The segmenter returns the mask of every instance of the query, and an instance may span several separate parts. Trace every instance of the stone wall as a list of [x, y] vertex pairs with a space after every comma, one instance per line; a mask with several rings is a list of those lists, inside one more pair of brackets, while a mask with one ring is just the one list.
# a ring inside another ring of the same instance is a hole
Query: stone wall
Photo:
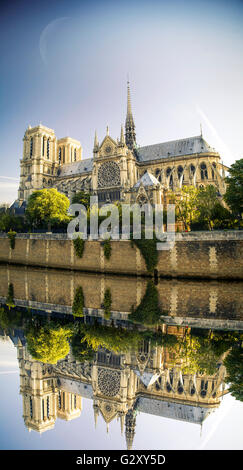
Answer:
[[[89, 315], [103, 316], [102, 305], [105, 291], [108, 287], [111, 292], [113, 318], [127, 320], [133, 308], [139, 305], [146, 291], [148, 279], [141, 277], [129, 276], [119, 276], [108, 274], [94, 274], [75, 271], [48, 269], [8, 265], [0, 265], [0, 302], [5, 303], [8, 291], [8, 285], [12, 282], [14, 289], [14, 303], [18, 306], [30, 307], [42, 310], [65, 313], [72, 313], [72, 305], [76, 290], [81, 285], [84, 295], [85, 313]], [[162, 321], [169, 324], [198, 326], [202, 327], [243, 329], [243, 282], [239, 281], [234, 282], [213, 280], [208, 281], [204, 280], [160, 279], [157, 285], [160, 306], [162, 311]]]
[[[104, 257], [104, 250], [101, 241], [86, 240], [84, 252], [82, 259], [77, 257], [72, 241], [67, 239], [67, 234], [18, 234], [15, 241], [15, 248], [11, 249], [9, 240], [6, 234], [0, 234], [0, 262], [67, 269], [104, 273], [114, 273], [134, 275], [148, 275], [144, 259], [139, 250], [136, 246], [132, 247], [129, 240], [111, 241], [112, 251], [109, 261]], [[169, 250], [159, 251], [159, 259], [157, 268], [160, 277], [188, 278], [233, 279], [243, 279], [243, 231], [226, 231], [224, 232], [202, 232], [176, 233], [174, 247]]]

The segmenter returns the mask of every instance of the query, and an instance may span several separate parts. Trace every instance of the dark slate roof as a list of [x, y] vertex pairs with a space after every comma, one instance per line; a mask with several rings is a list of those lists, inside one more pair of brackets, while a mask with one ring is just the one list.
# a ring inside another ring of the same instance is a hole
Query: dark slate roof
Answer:
[[87, 172], [91, 172], [92, 170], [93, 164], [93, 160], [91, 157], [90, 159], [86, 159], [68, 164], [63, 165], [60, 170], [61, 170], [58, 176], [61, 177], [77, 175]]
[[136, 409], [141, 412], [152, 415], [183, 421], [189, 422], [197, 424], [201, 424], [209, 414], [213, 412], [215, 408], [208, 408], [201, 406], [197, 406], [182, 404], [183, 403], [170, 402], [153, 398], [139, 397], [136, 403]]
[[83, 383], [81, 380], [79, 380], [72, 378], [68, 379], [70, 378], [59, 377], [59, 385], [62, 390], [68, 392], [79, 395], [85, 398], [89, 398], [89, 399], [93, 398], [93, 392], [92, 385], [87, 383]]
[[215, 149], [209, 146], [209, 144], [205, 141], [201, 135], [199, 136], [176, 140], [137, 148], [136, 151], [138, 161], [145, 162], [152, 160], [155, 160], [163, 158], [184, 156], [189, 155], [201, 153], [214, 152], [216, 153]]

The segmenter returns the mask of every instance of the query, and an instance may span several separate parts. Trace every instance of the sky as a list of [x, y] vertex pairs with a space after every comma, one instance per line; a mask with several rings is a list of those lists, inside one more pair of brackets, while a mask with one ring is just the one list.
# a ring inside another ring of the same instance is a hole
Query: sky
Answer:
[[[0, 342], [0, 450], [57, 450], [61, 449], [102, 450], [110, 449], [126, 450], [125, 436], [120, 433], [120, 423], [113, 419], [109, 426], [109, 433], [107, 433], [106, 424], [100, 416], [95, 430], [92, 399], [82, 399], [82, 411], [80, 417], [68, 422], [57, 419], [54, 429], [41, 434], [33, 431], [29, 432], [24, 424], [23, 417], [22, 398], [19, 392], [19, 370], [17, 358], [17, 351], [11, 342]], [[243, 403], [236, 400], [230, 395], [225, 395], [218, 409], [206, 418], [201, 429], [200, 425], [194, 424], [142, 413], [138, 414], [136, 420], [136, 432], [134, 440], [133, 450], [216, 450], [243, 450], [242, 422], [243, 418]]]
[[34, 126], [40, 123], [55, 130], [57, 138], [70, 136], [80, 141], [83, 148], [83, 158], [91, 158], [95, 129], [101, 142], [105, 135], [108, 124], [112, 138], [117, 138], [126, 115], [126, 82], [129, 75], [133, 113], [136, 127], [137, 141], [140, 146], [199, 135], [201, 123], [204, 137], [208, 143], [219, 151], [225, 164], [229, 165], [243, 156], [243, 93], [242, 82], [243, 60], [243, 1], [205, 0], [136, 0], [113, 1], [109, 0], [43, 0], [39, 2], [21, 0], [1, 1], [0, 20], [0, 139], [0, 202], [11, 202], [16, 198], [23, 144], [22, 140], [28, 125]]

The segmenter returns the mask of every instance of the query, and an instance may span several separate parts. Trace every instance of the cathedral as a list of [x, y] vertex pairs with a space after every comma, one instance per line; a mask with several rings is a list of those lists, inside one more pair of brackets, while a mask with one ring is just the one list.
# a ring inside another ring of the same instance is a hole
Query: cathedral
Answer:
[[121, 127], [120, 137], [116, 140], [110, 136], [108, 126], [105, 137], [100, 143], [95, 132], [93, 151], [93, 157], [82, 159], [82, 148], [80, 142], [70, 137], [56, 138], [54, 130], [40, 124], [35, 127], [28, 126], [23, 139], [23, 157], [20, 162], [21, 171], [18, 195], [18, 206], [26, 205], [29, 196], [34, 191], [46, 188], [55, 188], [70, 199], [78, 192], [82, 190], [98, 196], [99, 205], [112, 202], [138, 203], [142, 204], [148, 202], [152, 204], [167, 203], [167, 194], [171, 191], [176, 192], [184, 185], [204, 186], [208, 184], [212, 184], [217, 187], [219, 196], [223, 195], [225, 191], [224, 175], [227, 168], [223, 164], [218, 152], [205, 141], [201, 132], [198, 136], [139, 147], [136, 140], [135, 125], [131, 106], [130, 85], [128, 81], [127, 86], [127, 112], [125, 124], [125, 130]]

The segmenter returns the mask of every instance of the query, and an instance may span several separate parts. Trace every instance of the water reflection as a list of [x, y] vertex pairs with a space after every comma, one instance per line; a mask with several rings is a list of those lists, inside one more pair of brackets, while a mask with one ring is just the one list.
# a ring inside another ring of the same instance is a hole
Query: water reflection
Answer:
[[125, 434], [127, 448], [131, 450], [136, 429], [136, 414], [140, 412], [201, 425], [210, 413], [219, 407], [223, 395], [228, 392], [227, 378], [230, 374], [231, 389], [238, 399], [242, 399], [242, 332], [176, 327], [160, 323], [152, 327], [142, 324], [132, 322], [124, 328], [115, 319], [107, 325], [107, 320], [87, 315], [81, 318], [54, 315], [23, 308], [11, 308], [5, 305], [1, 307], [0, 324], [2, 337], [9, 337], [17, 348], [24, 423], [27, 428], [42, 433], [54, 428], [57, 418], [68, 421], [79, 418], [82, 411], [82, 398], [93, 400], [94, 423], [103, 418], [109, 431], [109, 424], [115, 419], [119, 420], [122, 434]]

